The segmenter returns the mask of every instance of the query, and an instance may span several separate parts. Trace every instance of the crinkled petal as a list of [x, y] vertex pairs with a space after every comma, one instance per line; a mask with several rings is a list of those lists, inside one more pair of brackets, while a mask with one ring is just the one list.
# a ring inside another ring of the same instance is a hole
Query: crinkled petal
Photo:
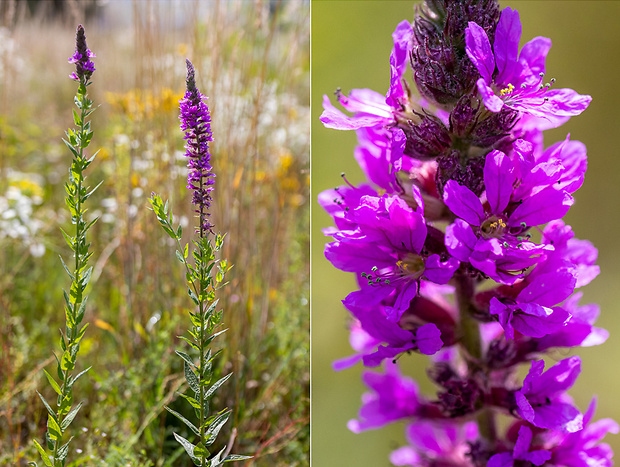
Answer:
[[405, 95], [402, 85], [401, 79], [406, 69], [409, 58], [409, 53], [412, 47], [413, 27], [408, 21], [404, 20], [397, 27], [393, 34], [392, 34], [394, 45], [390, 58], [391, 76], [391, 84], [386, 99], [386, 103], [394, 108], [398, 108], [399, 103], [399, 99]]
[[509, 202], [513, 189], [513, 185], [516, 179], [514, 167], [509, 157], [501, 151], [495, 150], [486, 155], [484, 171], [484, 179], [487, 198], [491, 208], [491, 212], [495, 214], [499, 214], [503, 213]]
[[486, 108], [492, 112], [496, 113], [500, 112], [504, 105], [504, 101], [494, 93], [493, 89], [489, 87], [486, 83], [483, 78], [482, 78], [477, 81], [477, 86], [478, 90], [481, 95], [484, 104]]
[[508, 222], [508, 226], [512, 227], [516, 227], [523, 223], [527, 226], [535, 226], [548, 223], [553, 220], [562, 218], [568, 211], [574, 201], [573, 197], [568, 193], [557, 190], [552, 186], [538, 192], [522, 202], [510, 216]]
[[435, 324], [431, 323], [427, 323], [416, 330], [415, 342], [420, 352], [426, 355], [432, 355], [439, 351], [442, 347], [443, 343], [440, 337], [441, 333]]
[[342, 130], [356, 130], [363, 127], [367, 127], [384, 124], [386, 120], [384, 116], [370, 115], [369, 114], [350, 117], [346, 115], [332, 105], [327, 95], [324, 95], [323, 102], [324, 111], [319, 118], [326, 128]]
[[446, 227], [445, 242], [448, 252], [453, 256], [464, 262], [468, 262], [478, 240], [471, 227], [471, 226], [461, 219], [456, 219], [455, 222]]
[[494, 82], [501, 84], [508, 84], [512, 77], [515, 66], [517, 64], [519, 51], [519, 42], [521, 35], [521, 24], [518, 11], [512, 9], [508, 7], [502, 11], [495, 33], [495, 37], [493, 49], [498, 72]]
[[514, 82], [511, 83], [516, 87], [520, 87], [522, 83], [531, 86], [536, 85], [540, 79], [540, 73], [544, 74], [546, 70], [545, 64], [547, 55], [551, 47], [551, 40], [545, 37], [538, 36], [531, 40], [524, 45], [519, 55], [519, 71], [514, 76]]
[[486, 83], [491, 83], [493, 73], [495, 69], [495, 60], [486, 31], [480, 26], [474, 22], [470, 21], [465, 31], [466, 47], [466, 53], [479, 72]]
[[445, 203], [454, 214], [472, 225], [479, 226], [484, 219], [484, 212], [483, 207], [479, 199], [469, 188], [459, 185], [455, 180], [450, 180], [445, 184], [443, 198]]
[[508, 452], [504, 452], [497, 454], [493, 455], [489, 460], [486, 467], [514, 467], [514, 459], [512, 454]]
[[550, 307], [562, 302], [566, 299], [573, 293], [575, 285], [575, 278], [569, 271], [558, 271], [544, 274], [538, 276], [527, 286], [521, 291], [517, 297], [517, 302], [522, 302], [535, 303], [543, 306]]
[[455, 258], [450, 258], [446, 261], [442, 263], [440, 256], [434, 253], [433, 255], [429, 256], [425, 262], [425, 266], [424, 277], [430, 281], [439, 284], [447, 284], [460, 264], [460, 261]]

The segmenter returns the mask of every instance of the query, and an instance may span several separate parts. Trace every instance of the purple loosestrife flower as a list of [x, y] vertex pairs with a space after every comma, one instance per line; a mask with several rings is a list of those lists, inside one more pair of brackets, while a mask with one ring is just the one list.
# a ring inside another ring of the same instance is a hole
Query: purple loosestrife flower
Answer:
[[366, 386], [374, 392], [363, 394], [362, 399], [363, 404], [359, 412], [359, 420], [351, 420], [348, 424], [349, 429], [355, 433], [361, 432], [366, 430], [379, 428], [395, 421], [428, 413], [439, 412], [431, 405], [422, 399], [416, 384], [412, 379], [404, 377], [400, 374], [397, 363], [386, 363], [384, 374], [368, 371], [364, 372], [362, 378]]
[[521, 426], [517, 440], [511, 453], [501, 453], [493, 455], [489, 460], [487, 467], [512, 467], [515, 465], [514, 461], [520, 461], [531, 462], [533, 465], [540, 466], [550, 459], [552, 455], [550, 451], [540, 450], [529, 451], [533, 436], [532, 430], [526, 426]]
[[475, 422], [467, 422], [460, 426], [445, 422], [417, 422], [408, 426], [406, 435], [409, 446], [399, 448], [390, 455], [390, 461], [397, 466], [427, 467], [444, 466], [448, 467], [469, 465], [469, 453], [473, 442], [479, 438], [478, 428]]
[[549, 90], [549, 84], [543, 84], [546, 56], [551, 46], [551, 40], [539, 36], [526, 44], [519, 53], [518, 47], [521, 34], [521, 23], [517, 11], [507, 8], [502, 11], [495, 33], [495, 38], [492, 50], [488, 35], [484, 28], [474, 22], [470, 22], [466, 30], [466, 53], [476, 67], [481, 76], [477, 83], [478, 90], [486, 107], [493, 112], [500, 112], [504, 106], [533, 116], [550, 120], [557, 126], [563, 123], [567, 117], [578, 115], [585, 110], [591, 101], [591, 97], [578, 94], [570, 89]]
[[543, 360], [532, 361], [530, 371], [524, 380], [523, 387], [515, 393], [518, 414], [533, 425], [540, 428], [546, 428], [573, 434], [583, 428], [583, 416], [573, 405], [571, 400], [564, 392], [572, 386], [580, 372], [580, 358], [575, 356], [562, 360], [543, 373], [545, 364]]
[[68, 59], [69, 63], [75, 63], [76, 67], [76, 71], [71, 73], [70, 77], [75, 80], [80, 82], [87, 83], [95, 70], [94, 63], [89, 59], [97, 56], [87, 48], [85, 32], [82, 25], [78, 25], [76, 33], [76, 49], [73, 55]]
[[210, 161], [211, 157], [208, 143], [213, 140], [210, 123], [211, 119], [208, 107], [204, 101], [207, 99], [196, 87], [194, 66], [187, 58], [187, 77], [186, 81], [187, 89], [184, 97], [180, 102], [180, 127], [184, 134], [186, 155], [189, 159], [188, 165], [189, 169], [187, 189], [193, 190], [193, 204], [197, 207], [195, 211], [199, 218], [199, 227], [196, 231], [203, 236], [208, 232], [213, 233], [213, 226], [209, 219], [209, 210], [212, 199], [210, 194], [213, 189], [215, 178]]

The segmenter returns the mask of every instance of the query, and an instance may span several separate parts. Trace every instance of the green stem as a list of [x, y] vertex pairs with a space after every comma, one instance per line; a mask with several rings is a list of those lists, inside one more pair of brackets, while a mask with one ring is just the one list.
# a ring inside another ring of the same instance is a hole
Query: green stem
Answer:
[[471, 358], [479, 361], [482, 355], [480, 332], [478, 321], [473, 316], [476, 308], [472, 302], [475, 288], [473, 279], [463, 274], [458, 274], [456, 278], [455, 292], [460, 318], [460, 332], [461, 344]]
[[[81, 109], [79, 135], [79, 158], [73, 160], [72, 165], [79, 163], [79, 178], [77, 182], [77, 189], [73, 196], [77, 195], [76, 218], [76, 232], [74, 240], [75, 269], [71, 289], [75, 283], [77, 288], [80, 288], [80, 265], [81, 261], [80, 248], [80, 239], [82, 235], [83, 222], [82, 213], [82, 192], [84, 149], [82, 146], [82, 137], [84, 133], [86, 113], [85, 104], [86, 93], [81, 95], [83, 105]], [[78, 334], [79, 323], [77, 321], [78, 311], [83, 300], [77, 298], [73, 304], [71, 312], [73, 316], [74, 326], [72, 327], [67, 326], [68, 333], [66, 333], [68, 340], [66, 349], [71, 353], [71, 350], [75, 344], [75, 340]], [[60, 425], [62, 422], [60, 406], [64, 400], [71, 392], [68, 382], [71, 371], [68, 369], [62, 371], [63, 380], [60, 403], [58, 406], [57, 417]], [[59, 437], [54, 444], [53, 461], [56, 466], [59, 448], [62, 444], [63, 431], [61, 430]]]
[[[455, 292], [460, 318], [459, 332], [461, 345], [465, 353], [466, 360], [470, 368], [470, 373], [476, 373], [484, 370], [481, 364], [482, 354], [482, 347], [479, 322], [474, 317], [476, 308], [472, 300], [475, 293], [475, 284], [472, 278], [463, 274], [458, 274], [456, 277]], [[477, 421], [480, 434], [483, 438], [493, 442], [497, 437], [495, 415], [491, 408], [484, 408], [477, 416]]]

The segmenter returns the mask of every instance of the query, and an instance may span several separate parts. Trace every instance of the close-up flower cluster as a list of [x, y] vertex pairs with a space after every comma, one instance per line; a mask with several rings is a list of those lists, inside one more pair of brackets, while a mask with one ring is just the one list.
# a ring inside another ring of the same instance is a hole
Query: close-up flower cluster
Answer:
[[[594, 421], [595, 398], [584, 412], [567, 393], [581, 372], [581, 359], [574, 355], [546, 363], [543, 359], [550, 351], [603, 344], [609, 332], [594, 325], [599, 313], [598, 305], [581, 303], [581, 289], [598, 275], [597, 250], [590, 241], [578, 239], [563, 219], [574, 202], [573, 194], [583, 185], [587, 164], [586, 146], [568, 135], [555, 144], [545, 145], [542, 132], [559, 127], [588, 108], [591, 98], [546, 77], [546, 60], [552, 41], [536, 36], [520, 48], [521, 24], [519, 13], [509, 7], [501, 9], [497, 0], [426, 0], [417, 7], [414, 22], [403, 21], [395, 28], [389, 63], [391, 78], [386, 96], [365, 88], [335, 95], [344, 112], [324, 95], [321, 121], [326, 128], [356, 131], [355, 158], [368, 181], [358, 185], [350, 183], [320, 193], [319, 202], [335, 224], [323, 232], [333, 240], [325, 246], [325, 257], [339, 270], [355, 273], [359, 286], [342, 301], [352, 318], [350, 328], [353, 355], [333, 363], [337, 371], [360, 363], [375, 369], [362, 373], [367, 389], [358, 418], [349, 422], [349, 429], [356, 433], [404, 419], [409, 444], [394, 451], [389, 459], [397, 466], [611, 466], [613, 452], [602, 440], [607, 433], [618, 433], [618, 425], [610, 419]], [[436, 390], [434, 397], [424, 396], [415, 382], [400, 371], [399, 364], [412, 352], [432, 356], [427, 373]]]

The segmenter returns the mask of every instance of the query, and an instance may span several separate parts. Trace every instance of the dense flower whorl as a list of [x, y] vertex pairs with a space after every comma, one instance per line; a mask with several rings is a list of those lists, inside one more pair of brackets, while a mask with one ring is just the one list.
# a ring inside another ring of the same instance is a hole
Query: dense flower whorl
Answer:
[[211, 119], [208, 107], [204, 101], [208, 98], [197, 89], [195, 81], [195, 71], [191, 62], [187, 58], [187, 77], [186, 81], [187, 89], [184, 97], [180, 102], [180, 127], [184, 134], [186, 155], [189, 159], [188, 165], [189, 169], [187, 189], [193, 190], [193, 203], [197, 208], [195, 212], [199, 215], [199, 227], [196, 231], [203, 236], [208, 232], [213, 232], [213, 225], [208, 217], [212, 199], [210, 194], [213, 189], [215, 175], [212, 171], [212, 167], [210, 161], [211, 157], [208, 143], [213, 140], [210, 123]]
[[76, 49], [73, 55], [68, 60], [69, 63], [75, 63], [76, 67], [76, 72], [71, 73], [70, 77], [75, 80], [86, 84], [89, 80], [95, 70], [94, 63], [89, 59], [96, 55], [88, 49], [86, 42], [85, 32], [82, 25], [78, 25], [76, 33]]

